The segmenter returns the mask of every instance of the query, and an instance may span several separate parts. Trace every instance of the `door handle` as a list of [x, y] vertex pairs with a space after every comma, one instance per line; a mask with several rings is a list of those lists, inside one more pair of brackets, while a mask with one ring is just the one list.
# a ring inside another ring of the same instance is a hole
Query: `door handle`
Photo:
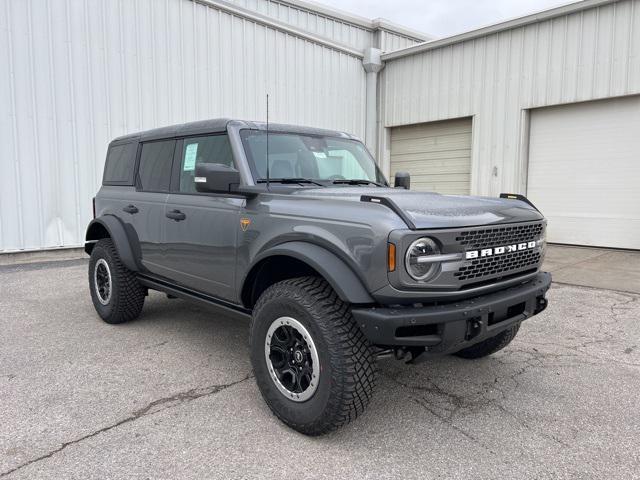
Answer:
[[176, 221], [181, 221], [186, 219], [186, 214], [183, 213], [178, 210], [172, 210], [174, 211], [166, 212], [166, 217], [172, 219]]
[[124, 212], [132, 214], [138, 213], [139, 209], [136, 206], [132, 205], [128, 205], [122, 209]]

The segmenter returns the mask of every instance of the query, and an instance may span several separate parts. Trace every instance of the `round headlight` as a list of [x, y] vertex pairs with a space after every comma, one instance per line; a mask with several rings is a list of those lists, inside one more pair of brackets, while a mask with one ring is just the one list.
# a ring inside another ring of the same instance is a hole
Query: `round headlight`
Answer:
[[407, 250], [405, 257], [405, 264], [408, 274], [415, 280], [420, 281], [424, 281], [432, 277], [438, 270], [439, 266], [439, 262], [430, 262], [428, 256], [441, 254], [436, 242], [427, 236], [413, 241]]

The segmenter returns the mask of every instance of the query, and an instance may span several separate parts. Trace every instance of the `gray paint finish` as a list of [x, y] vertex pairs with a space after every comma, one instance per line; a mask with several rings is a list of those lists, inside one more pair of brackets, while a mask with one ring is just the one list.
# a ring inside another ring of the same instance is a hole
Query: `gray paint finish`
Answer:
[[[264, 129], [265, 125], [235, 120], [214, 120], [209, 122], [170, 127], [137, 135], [135, 139], [153, 139], [218, 131], [226, 124], [235, 156], [234, 162], [243, 173], [242, 185], [251, 183], [252, 193], [247, 195], [205, 194], [149, 193], [137, 191], [136, 187], [102, 187], [96, 197], [97, 216], [116, 215], [127, 230], [136, 232], [128, 238], [134, 243], [131, 250], [141, 252], [143, 273], [152, 273], [177, 284], [239, 305], [244, 284], [253, 267], [269, 255], [287, 254], [321, 270], [343, 299], [351, 303], [368, 303], [377, 291], [383, 301], [392, 303], [391, 294], [408, 301], [417, 296], [415, 290], [405, 295], [401, 292], [406, 282], [391, 288], [387, 272], [387, 246], [392, 234], [400, 246], [408, 235], [434, 234], [434, 229], [449, 229], [520, 222], [539, 221], [543, 218], [535, 209], [520, 201], [443, 195], [384, 187], [348, 186], [305, 187], [296, 185], [273, 185], [269, 191], [265, 184], [253, 185], [238, 135], [242, 128]], [[353, 138], [345, 133], [285, 125], [273, 125], [279, 131]], [[384, 205], [362, 201], [362, 195], [384, 197], [398, 206], [399, 213]], [[421, 288], [447, 287], [443, 274]], [[141, 210], [133, 215], [122, 211], [131, 203]], [[165, 216], [175, 210], [185, 215], [178, 221]], [[408, 230], [403, 215], [409, 219], [413, 231]], [[246, 229], [241, 228], [241, 219], [250, 222]], [[475, 289], [464, 290], [466, 296], [472, 295]], [[310, 246], [307, 252], [299, 248], [301, 244]]]

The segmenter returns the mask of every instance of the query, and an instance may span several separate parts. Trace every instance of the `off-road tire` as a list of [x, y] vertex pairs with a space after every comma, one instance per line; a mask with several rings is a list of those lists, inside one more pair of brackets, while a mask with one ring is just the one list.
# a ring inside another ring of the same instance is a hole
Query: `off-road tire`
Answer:
[[514, 339], [520, 328], [520, 324], [516, 324], [508, 329], [496, 335], [476, 344], [455, 353], [456, 356], [467, 359], [478, 359], [492, 354], [504, 348]]
[[[116, 324], [132, 320], [138, 317], [142, 310], [146, 294], [146, 290], [139, 282], [135, 274], [124, 266], [111, 239], [100, 239], [94, 247], [91, 253], [89, 265], [89, 284], [92, 300], [95, 308], [100, 317], [107, 323]], [[111, 294], [107, 305], [102, 304], [98, 298], [98, 293], [95, 286], [94, 277], [97, 262], [102, 259], [107, 263], [111, 277]]]
[[[371, 346], [353, 319], [348, 305], [341, 300], [325, 280], [315, 277], [300, 277], [279, 282], [268, 288], [260, 297], [254, 309], [250, 329], [250, 343], [251, 359], [257, 384], [265, 401], [275, 415], [288, 426], [306, 435], [321, 435], [336, 429], [352, 421], [364, 411], [371, 399], [374, 388], [376, 372], [376, 362]], [[307, 400], [296, 402], [286, 397], [278, 388], [270, 375], [265, 352], [265, 342], [269, 327], [277, 319], [282, 317], [295, 318], [309, 331], [315, 344], [319, 359], [320, 373], [315, 393]]]

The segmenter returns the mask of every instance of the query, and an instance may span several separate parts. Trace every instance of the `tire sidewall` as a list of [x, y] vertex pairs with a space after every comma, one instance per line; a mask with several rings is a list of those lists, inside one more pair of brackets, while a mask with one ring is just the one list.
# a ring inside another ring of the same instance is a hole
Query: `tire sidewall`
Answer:
[[[89, 282], [91, 297], [95, 308], [102, 319], [108, 322], [116, 309], [117, 301], [118, 303], [119, 281], [117, 273], [117, 266], [112, 255], [107, 248], [99, 242], [94, 248], [91, 254], [89, 265]], [[105, 305], [100, 302], [96, 288], [94, 278], [96, 265], [99, 259], [104, 259], [108, 266], [111, 278], [111, 296], [108, 303]]]
[[[273, 410], [281, 413], [288, 424], [303, 424], [308, 425], [320, 420], [325, 413], [329, 403], [332, 386], [332, 371], [328, 347], [324, 333], [320, 327], [318, 319], [314, 318], [304, 307], [291, 299], [279, 297], [270, 300], [262, 306], [254, 318], [252, 323], [250, 340], [251, 358], [257, 382], [265, 400]], [[289, 316], [299, 321], [309, 332], [316, 347], [320, 365], [319, 383], [312, 397], [303, 402], [297, 402], [287, 398], [277, 387], [269, 372], [265, 354], [265, 341], [267, 332], [272, 322], [283, 316]]]

